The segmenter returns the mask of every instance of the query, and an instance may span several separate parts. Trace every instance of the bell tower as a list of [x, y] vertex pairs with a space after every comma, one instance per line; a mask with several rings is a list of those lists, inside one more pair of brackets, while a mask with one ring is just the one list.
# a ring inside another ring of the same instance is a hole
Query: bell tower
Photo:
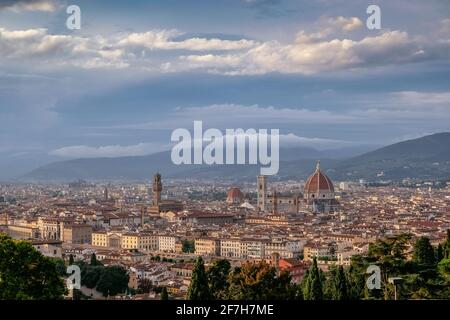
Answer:
[[161, 175], [158, 173], [154, 175], [153, 180], [153, 190], [152, 188], [153, 194], [153, 205], [159, 205], [161, 201], [162, 184], [161, 179]]
[[258, 207], [261, 211], [265, 211], [266, 209], [266, 199], [267, 195], [266, 176], [263, 175], [259, 175], [257, 179], [257, 195]]

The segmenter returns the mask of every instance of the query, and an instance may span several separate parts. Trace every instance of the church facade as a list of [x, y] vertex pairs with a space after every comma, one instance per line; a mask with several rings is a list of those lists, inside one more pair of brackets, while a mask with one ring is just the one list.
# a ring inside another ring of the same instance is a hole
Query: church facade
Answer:
[[267, 212], [272, 211], [273, 214], [277, 214], [277, 212], [297, 213], [301, 210], [306, 210], [315, 213], [331, 213], [335, 211], [339, 204], [335, 197], [335, 193], [333, 184], [331, 180], [320, 168], [320, 161], [318, 161], [315, 172], [307, 179], [302, 193], [279, 194], [274, 188], [270, 194], [267, 191], [267, 182], [265, 176], [258, 176], [257, 181], [258, 208], [260, 212]]

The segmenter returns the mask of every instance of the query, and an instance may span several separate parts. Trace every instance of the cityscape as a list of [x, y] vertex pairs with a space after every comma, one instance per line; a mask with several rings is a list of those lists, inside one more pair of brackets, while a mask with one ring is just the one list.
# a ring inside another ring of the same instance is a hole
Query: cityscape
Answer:
[[173, 315], [211, 317], [221, 311], [210, 303], [223, 302], [221, 315], [282, 315], [281, 302], [371, 301], [450, 300], [450, 6], [448, 1], [284, 0], [113, 1], [101, 0], [0, 0], [0, 301], [62, 301], [72, 305], [89, 301], [157, 303]]

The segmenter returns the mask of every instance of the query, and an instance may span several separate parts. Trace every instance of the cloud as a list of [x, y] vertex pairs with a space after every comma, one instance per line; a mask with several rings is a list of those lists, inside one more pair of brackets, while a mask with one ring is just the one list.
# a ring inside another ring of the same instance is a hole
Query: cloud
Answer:
[[[319, 40], [309, 37], [305, 34], [293, 43], [285, 45], [275, 41], [265, 42], [243, 53], [224, 55], [189, 55], [180, 57], [181, 63], [181, 68], [204, 69], [210, 72], [234, 75], [264, 74], [272, 72], [310, 74], [344, 69], [361, 68], [409, 63], [438, 58], [431, 48], [427, 48], [427, 44], [410, 38], [406, 32], [394, 31], [388, 31], [376, 36], [366, 37], [360, 40], [343, 39]], [[448, 55], [448, 48], [442, 48], [442, 55]]]
[[0, 3], [0, 10], [4, 9], [6, 8], [17, 12], [24, 11], [30, 11], [53, 12], [58, 8], [54, 0], [2, 0]]
[[335, 34], [348, 33], [360, 29], [363, 25], [362, 21], [356, 17], [345, 17], [341, 16], [333, 17], [328, 17], [324, 16], [319, 19], [317, 25], [318, 31], [307, 35], [304, 30], [298, 33], [296, 41], [302, 43], [323, 39], [331, 35]]
[[[278, 41], [259, 41], [244, 39], [234, 40], [200, 37], [188, 37], [179, 41], [181, 32], [174, 30], [153, 30], [137, 33], [125, 33], [103, 36], [84, 36], [49, 34], [47, 29], [11, 30], [0, 27], [0, 63], [12, 60], [23, 66], [25, 58], [33, 68], [33, 63], [41, 68], [56, 68], [73, 67], [85, 69], [116, 69], [133, 68], [134, 75], [139, 71], [150, 74], [172, 73], [194, 71], [234, 76], [245, 75], [258, 75], [270, 73], [293, 74], [311, 74], [343, 70], [361, 69], [438, 60], [449, 60], [450, 44], [449, 40], [428, 39], [424, 37], [411, 37], [406, 31], [383, 31], [375, 35], [357, 39], [341, 38], [340, 33], [355, 30], [361, 26], [361, 21], [354, 17], [348, 18], [340, 16], [322, 18], [320, 31], [313, 33], [300, 31], [291, 43], [282, 43]], [[36, 60], [44, 63], [36, 64]]]
[[139, 156], [150, 154], [170, 149], [167, 145], [152, 143], [137, 143], [139, 144], [125, 146], [117, 145], [113, 145], [94, 147], [84, 145], [61, 147], [63, 148], [56, 149], [49, 152], [50, 155], [67, 158], [84, 158], [107, 157]]
[[182, 35], [175, 30], [157, 30], [155, 31], [151, 31], [140, 33], [132, 33], [127, 35], [118, 42], [119, 46], [124, 46], [139, 47], [153, 50], [157, 49], [162, 50], [189, 50], [193, 51], [222, 50], [235, 50], [246, 49], [254, 46], [256, 41], [243, 39], [237, 40], [224, 40], [216, 38], [209, 39], [196, 37], [190, 38], [180, 41], [172, 40], [177, 36]]

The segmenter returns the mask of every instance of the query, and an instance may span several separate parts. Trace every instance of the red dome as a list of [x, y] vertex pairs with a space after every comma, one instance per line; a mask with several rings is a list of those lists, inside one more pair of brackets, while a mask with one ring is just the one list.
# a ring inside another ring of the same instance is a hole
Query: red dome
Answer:
[[320, 170], [320, 163], [318, 162], [316, 169], [316, 170], [307, 180], [305, 184], [304, 193], [307, 194], [313, 194], [313, 193], [317, 194], [325, 192], [334, 192], [334, 187], [332, 182], [330, 178]]
[[230, 199], [238, 198], [243, 199], [243, 194], [238, 188], [234, 187], [230, 189], [227, 194], [227, 198]]

